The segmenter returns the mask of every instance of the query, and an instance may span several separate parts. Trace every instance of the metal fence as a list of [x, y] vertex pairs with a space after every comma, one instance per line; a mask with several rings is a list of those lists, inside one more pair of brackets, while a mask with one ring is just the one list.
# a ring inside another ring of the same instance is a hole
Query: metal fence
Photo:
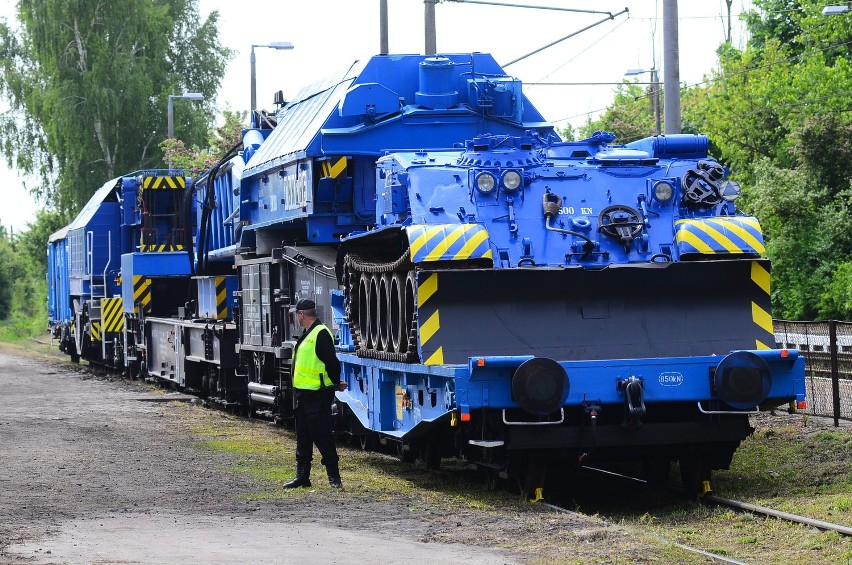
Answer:
[[776, 347], [792, 349], [798, 349], [806, 358], [806, 392], [808, 407], [804, 412], [816, 415], [833, 417], [835, 426], [839, 425], [839, 419], [852, 420], [852, 322], [829, 321], [813, 322], [774, 320]]

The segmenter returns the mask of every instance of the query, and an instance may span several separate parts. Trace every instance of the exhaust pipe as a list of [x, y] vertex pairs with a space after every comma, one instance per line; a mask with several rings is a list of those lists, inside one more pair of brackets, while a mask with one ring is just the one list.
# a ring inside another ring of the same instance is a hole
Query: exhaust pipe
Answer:
[[277, 393], [278, 387], [273, 385], [268, 385], [260, 383], [254, 382], [249, 382], [247, 387], [250, 392], [254, 392], [259, 393], [266, 395], [274, 395]]
[[258, 393], [253, 392], [248, 395], [251, 401], [265, 404], [274, 405], [276, 402], [276, 397], [269, 395]]

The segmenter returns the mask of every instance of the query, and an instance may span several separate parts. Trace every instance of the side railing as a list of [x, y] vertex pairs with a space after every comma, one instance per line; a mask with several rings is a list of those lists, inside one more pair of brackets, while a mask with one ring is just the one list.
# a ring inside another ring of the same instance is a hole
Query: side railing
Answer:
[[806, 358], [806, 392], [809, 408], [804, 412], [816, 415], [833, 417], [835, 426], [839, 426], [839, 419], [852, 420], [852, 322], [830, 321], [821, 321], [817, 322], [774, 320], [774, 327], [777, 347], [798, 349]]

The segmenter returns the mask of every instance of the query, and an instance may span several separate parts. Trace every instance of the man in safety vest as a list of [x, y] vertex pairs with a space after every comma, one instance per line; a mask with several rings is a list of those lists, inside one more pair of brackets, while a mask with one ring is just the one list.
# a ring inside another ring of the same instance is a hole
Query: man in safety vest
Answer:
[[344, 391], [348, 384], [340, 380], [341, 366], [336, 354], [331, 331], [318, 320], [315, 301], [303, 298], [296, 303], [295, 316], [300, 326], [305, 329], [296, 344], [293, 356], [293, 384], [295, 401], [296, 451], [297, 473], [295, 478], [282, 486], [286, 488], [311, 487], [310, 474], [314, 443], [322, 456], [321, 462], [326, 468], [330, 486], [334, 488], [343, 488], [339, 470], [339, 459], [332, 434], [331, 408], [336, 390]]

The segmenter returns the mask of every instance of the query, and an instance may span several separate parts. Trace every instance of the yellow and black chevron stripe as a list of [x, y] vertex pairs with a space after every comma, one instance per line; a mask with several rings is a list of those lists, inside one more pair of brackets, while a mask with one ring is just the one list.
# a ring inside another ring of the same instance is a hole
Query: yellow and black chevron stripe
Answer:
[[186, 179], [181, 176], [172, 177], [170, 176], [145, 176], [142, 180], [142, 190], [169, 190], [186, 189]]
[[408, 226], [406, 230], [409, 241], [411, 260], [415, 263], [443, 261], [458, 261], [484, 259], [494, 261], [487, 230], [479, 224], [438, 224]]
[[105, 298], [101, 300], [101, 316], [102, 330], [104, 334], [122, 332], [124, 328], [123, 301], [122, 298]]
[[216, 277], [215, 281], [216, 301], [216, 313], [217, 311], [216, 319], [228, 319], [228, 310], [226, 281], [225, 277]]
[[151, 309], [151, 279], [147, 277], [139, 275], [135, 275], [133, 279], [134, 297], [133, 295], [134, 309], [135, 314], [139, 314], [139, 306], [141, 305], [143, 313], [149, 313]]
[[97, 342], [101, 341], [101, 325], [99, 321], [92, 320], [89, 325], [90, 327], [90, 336], [92, 341]]
[[440, 314], [438, 306], [438, 296], [439, 280], [438, 273], [430, 273], [423, 281], [418, 284], [417, 294], [420, 346], [425, 365], [442, 365], [444, 361], [442, 346], [437, 343], [437, 339], [433, 340], [440, 329]]
[[[758, 261], [751, 261], [750, 276], [753, 283], [752, 288], [753, 292], [751, 305], [752, 319], [759, 329], [755, 342], [755, 349], [770, 349], [774, 348], [775, 341], [771, 310], [770, 279], [770, 274], [766, 267]], [[764, 262], [768, 266], [769, 262]]]
[[325, 160], [320, 163], [323, 178], [337, 178], [347, 170], [347, 157], [342, 157], [336, 158], [332, 157], [331, 159]]
[[765, 249], [761, 226], [755, 217], [714, 217], [699, 219], [685, 219], [675, 222], [676, 233], [675, 238], [681, 254], [751, 254], [758, 255], [764, 253]]
[[182, 251], [184, 248], [184, 246], [179, 244], [140, 244], [140, 252], [163, 252]]

